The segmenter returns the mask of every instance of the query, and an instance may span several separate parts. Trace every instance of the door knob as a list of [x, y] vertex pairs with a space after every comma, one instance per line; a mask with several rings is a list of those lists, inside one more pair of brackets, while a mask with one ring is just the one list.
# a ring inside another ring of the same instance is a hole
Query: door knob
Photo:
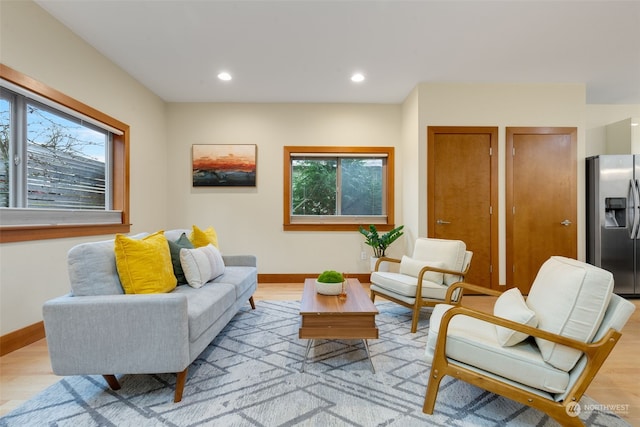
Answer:
[[438, 224], [450, 224], [450, 222], [448, 221], [446, 221], [439, 219], [435, 222]]
[[562, 224], [560, 225], [567, 226], [568, 226], [572, 224], [572, 222], [570, 220], [566, 219], [560, 223]]

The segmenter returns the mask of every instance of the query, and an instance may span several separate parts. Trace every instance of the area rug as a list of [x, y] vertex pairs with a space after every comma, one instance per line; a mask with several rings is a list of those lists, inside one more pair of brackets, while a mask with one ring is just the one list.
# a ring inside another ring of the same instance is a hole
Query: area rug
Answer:
[[[138, 427], [155, 426], [400, 426], [554, 426], [559, 425], [543, 413], [448, 377], [442, 381], [434, 415], [426, 415], [421, 412], [429, 369], [422, 359], [428, 326], [428, 312], [421, 317], [418, 334], [410, 334], [410, 311], [391, 303], [378, 303], [379, 314], [377, 320], [381, 339], [369, 341], [374, 374], [361, 341], [317, 341], [311, 351], [304, 373], [300, 372], [307, 341], [298, 339], [299, 317], [299, 301], [274, 302], [258, 301], [256, 310], [242, 309], [214, 341], [191, 366], [182, 402], [173, 404], [175, 374], [119, 376], [122, 387], [119, 391], [109, 390], [101, 376], [67, 376], [0, 420], [0, 426], [131, 426]], [[579, 416], [589, 426], [629, 426], [614, 414], [599, 411], [582, 411]], [[595, 406], [595, 401], [585, 397], [580, 404]]]

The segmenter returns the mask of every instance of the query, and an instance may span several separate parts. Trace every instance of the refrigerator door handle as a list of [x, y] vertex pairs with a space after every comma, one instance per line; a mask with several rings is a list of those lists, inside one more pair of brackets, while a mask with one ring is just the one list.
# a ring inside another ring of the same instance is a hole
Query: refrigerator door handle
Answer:
[[632, 207], [634, 216], [633, 221], [632, 228], [630, 236], [631, 239], [637, 239], [638, 229], [640, 222], [640, 208], [639, 204], [640, 194], [638, 188], [638, 180], [630, 179], [631, 192], [633, 199]]

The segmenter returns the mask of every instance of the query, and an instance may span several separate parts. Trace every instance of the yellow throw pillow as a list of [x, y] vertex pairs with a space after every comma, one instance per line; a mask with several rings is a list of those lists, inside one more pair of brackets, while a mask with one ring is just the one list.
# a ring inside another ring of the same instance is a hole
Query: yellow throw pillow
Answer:
[[209, 244], [213, 244], [217, 248], [219, 248], [218, 243], [217, 234], [215, 230], [212, 226], [203, 231], [194, 224], [189, 239], [196, 248], [203, 247], [207, 246]]
[[167, 293], [176, 288], [177, 280], [173, 272], [173, 267], [168, 243], [163, 231], [159, 231], [140, 240], [133, 239], [118, 233], [115, 238], [115, 255], [117, 269], [125, 294]]

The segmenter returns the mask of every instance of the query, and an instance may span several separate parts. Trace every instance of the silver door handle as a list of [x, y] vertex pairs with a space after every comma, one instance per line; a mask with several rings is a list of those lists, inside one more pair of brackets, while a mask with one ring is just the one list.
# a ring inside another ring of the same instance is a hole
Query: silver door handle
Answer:
[[442, 220], [440, 219], [439, 219], [435, 222], [438, 224], [449, 224], [452, 222]]
[[572, 222], [570, 220], [566, 219], [565, 220], [560, 223], [560, 224], [564, 226], [568, 226], [572, 224]]

